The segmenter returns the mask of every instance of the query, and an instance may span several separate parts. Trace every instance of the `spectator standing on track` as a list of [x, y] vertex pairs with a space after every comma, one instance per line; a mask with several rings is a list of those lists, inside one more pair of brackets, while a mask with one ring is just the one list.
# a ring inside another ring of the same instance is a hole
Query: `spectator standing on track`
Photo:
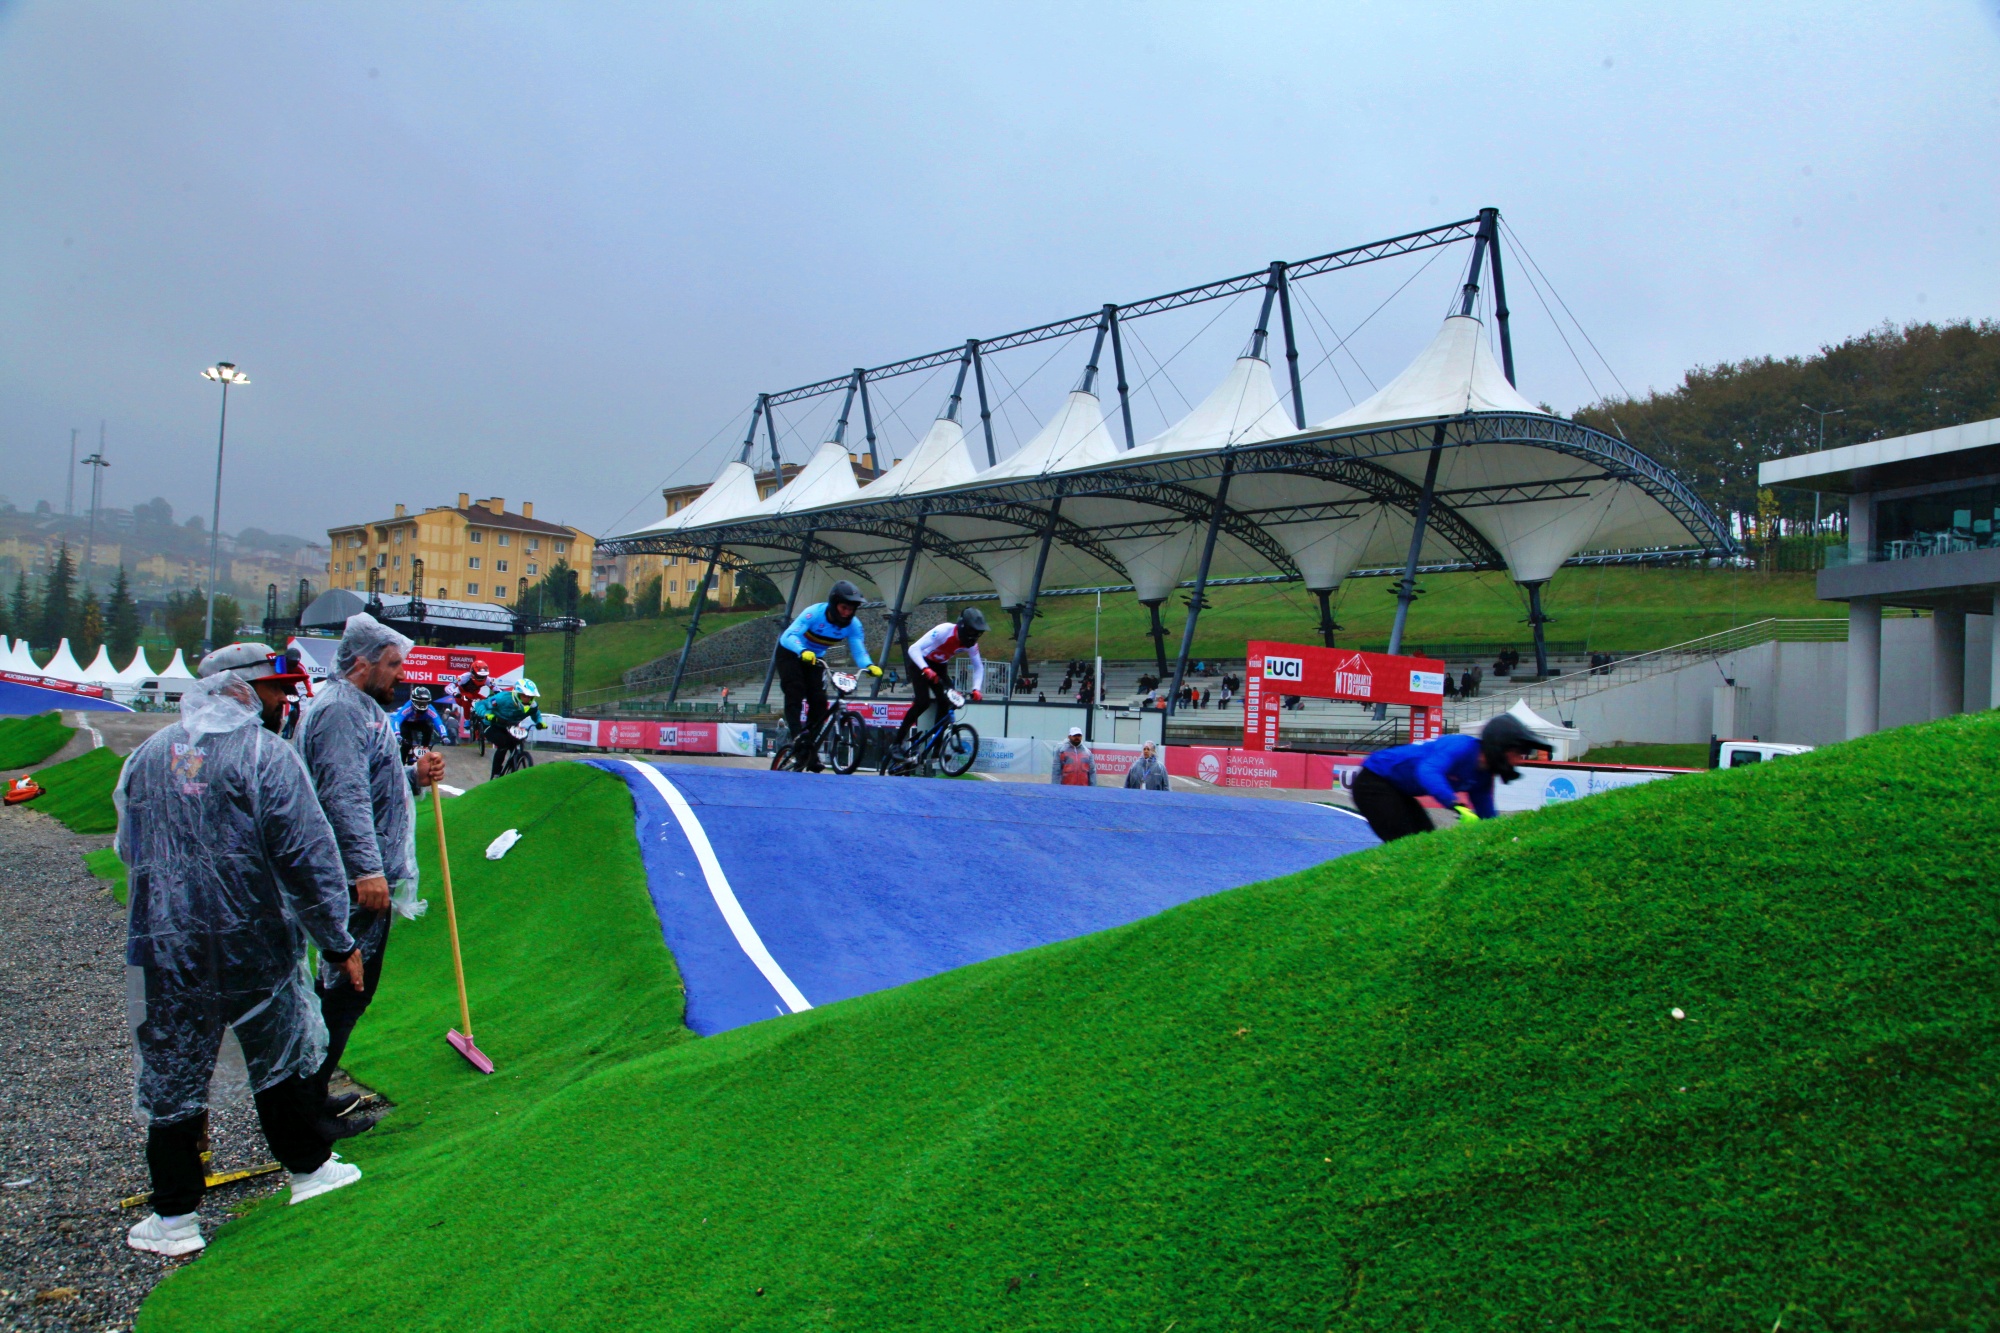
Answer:
[[1143, 744], [1141, 757], [1129, 769], [1124, 782], [1124, 788], [1163, 791], [1170, 790], [1169, 776], [1157, 756], [1157, 748], [1154, 742], [1148, 741]]
[[1068, 742], [1056, 750], [1052, 768], [1052, 785], [1091, 786], [1095, 781], [1094, 755], [1084, 744], [1082, 727], [1073, 726], [1068, 730]]
[[443, 756], [427, 750], [406, 766], [401, 757], [397, 733], [387, 712], [411, 640], [362, 612], [348, 619], [336, 655], [334, 676], [316, 697], [301, 726], [297, 743], [335, 837], [350, 890], [349, 928], [361, 950], [365, 983], [357, 988], [348, 977], [322, 968], [317, 989], [329, 1036], [325, 1057], [312, 1081], [323, 1133], [335, 1140], [372, 1128], [373, 1120], [343, 1118], [359, 1101], [351, 1095], [334, 1100], [328, 1086], [351, 1034], [378, 989], [392, 916], [419, 916], [427, 905], [418, 898], [414, 818], [414, 793], [443, 777]]
[[363, 982], [356, 946], [347, 929], [346, 883], [334, 837], [296, 752], [277, 735], [293, 685], [305, 676], [263, 644], [239, 643], [208, 653], [180, 706], [180, 719], [145, 741], [126, 762], [115, 791], [118, 853], [129, 869], [127, 966], [135, 973], [136, 1108], [149, 1123], [147, 1149], [154, 1211], [127, 1232], [131, 1248], [171, 1256], [193, 1253], [205, 1247], [196, 1213], [206, 1185], [200, 1153], [219, 1048], [233, 1031], [265, 1137], [291, 1177], [293, 1204], [360, 1179], [359, 1168], [335, 1160], [318, 1128], [311, 1082], [324, 1050], [325, 1032], [300, 973], [299, 960], [312, 945], [354, 985]]

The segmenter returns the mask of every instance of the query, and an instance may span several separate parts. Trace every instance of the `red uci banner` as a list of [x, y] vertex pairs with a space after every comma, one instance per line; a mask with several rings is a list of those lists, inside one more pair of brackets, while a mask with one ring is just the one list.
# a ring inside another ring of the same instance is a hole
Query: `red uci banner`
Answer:
[[109, 697], [108, 690], [98, 685], [66, 681], [54, 677], [10, 671], [0, 671], [0, 680], [80, 696], [100, 699]]
[[1247, 750], [1266, 751], [1277, 746], [1280, 708], [1285, 695], [1410, 706], [1412, 741], [1431, 740], [1441, 733], [1445, 665], [1441, 660], [1252, 640], [1246, 646], [1247, 663], [1244, 692], [1244, 745]]
[[856, 714], [865, 725], [873, 727], [899, 726], [911, 707], [909, 702], [869, 701], [848, 700], [845, 705], [849, 712]]

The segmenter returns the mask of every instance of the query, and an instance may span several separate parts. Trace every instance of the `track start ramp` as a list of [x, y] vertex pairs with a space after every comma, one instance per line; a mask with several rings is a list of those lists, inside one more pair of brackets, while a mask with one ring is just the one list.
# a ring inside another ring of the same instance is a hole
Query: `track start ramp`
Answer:
[[632, 791], [649, 890], [688, 992], [687, 1023], [702, 1035], [913, 981], [967, 964], [1117, 926], [1207, 894], [1291, 873], [1378, 843], [1363, 821], [1338, 810], [1307, 803], [1217, 796], [946, 780], [855, 778], [599, 759], [587, 761], [624, 779]]

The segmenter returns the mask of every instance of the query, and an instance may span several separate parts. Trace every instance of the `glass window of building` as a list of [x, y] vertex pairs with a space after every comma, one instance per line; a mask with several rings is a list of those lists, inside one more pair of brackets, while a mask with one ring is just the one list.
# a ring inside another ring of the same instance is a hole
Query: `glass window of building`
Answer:
[[2000, 487], [1989, 484], [1879, 501], [1876, 506], [1874, 559], [1883, 560], [1909, 558], [1993, 547], [2000, 542], [1995, 528], [2000, 528]]

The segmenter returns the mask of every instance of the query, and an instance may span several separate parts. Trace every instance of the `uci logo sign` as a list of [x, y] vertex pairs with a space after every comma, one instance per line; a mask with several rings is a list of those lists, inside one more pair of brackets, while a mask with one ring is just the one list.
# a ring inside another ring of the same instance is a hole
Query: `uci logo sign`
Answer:
[[1267, 656], [1264, 662], [1263, 675], [1266, 680], [1301, 682], [1303, 677], [1303, 659], [1274, 657]]

